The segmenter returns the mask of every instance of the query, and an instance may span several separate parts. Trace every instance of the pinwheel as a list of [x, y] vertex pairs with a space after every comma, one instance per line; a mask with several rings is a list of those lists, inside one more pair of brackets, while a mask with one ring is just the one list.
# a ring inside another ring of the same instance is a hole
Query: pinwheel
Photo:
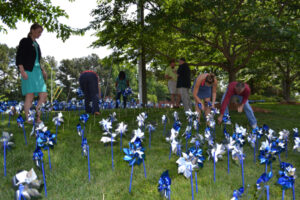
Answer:
[[81, 98], [84, 96], [83, 91], [82, 92], [81, 88], [77, 88], [76, 91], [77, 96]]
[[27, 141], [25, 129], [24, 124], [24, 120], [20, 114], [17, 119], [17, 122], [18, 126], [22, 128], [23, 129], [23, 133], [26, 146], [27, 145]]
[[61, 125], [64, 121], [63, 116], [61, 112], [59, 112], [57, 116], [52, 119], [52, 120], [54, 123], [56, 127], [56, 139], [57, 137], [58, 126], [62, 126]]
[[211, 130], [210, 127], [206, 127], [205, 130], [204, 136], [206, 141], [207, 141], [209, 146], [213, 146], [214, 144], [214, 140], [211, 134]]
[[4, 176], [6, 176], [6, 153], [7, 149], [10, 149], [13, 145], [14, 143], [12, 141], [13, 134], [9, 134], [8, 132], [2, 132], [2, 137], [0, 139], [0, 143], [4, 144], [3, 145], [4, 155]]
[[89, 146], [87, 142], [87, 139], [85, 138], [83, 138], [81, 145], [82, 150], [82, 154], [83, 156], [88, 158], [88, 172], [89, 182], [90, 180], [90, 165], [89, 150]]
[[204, 142], [204, 137], [200, 134], [196, 134], [190, 141], [191, 144], [195, 144], [195, 147], [198, 148], [204, 145], [205, 141]]
[[146, 118], [147, 120], [147, 114], [144, 112], [143, 112], [137, 116], [137, 120], [136, 120], [138, 123], [138, 127], [141, 128], [144, 126], [144, 122]]
[[223, 120], [222, 118], [224, 125], [225, 123], [225, 127], [227, 125], [231, 125], [231, 122], [229, 114], [224, 114], [223, 116]]
[[174, 120], [175, 121], [179, 121], [179, 119], [178, 114], [175, 110], [173, 114]]
[[229, 156], [231, 151], [235, 148], [236, 141], [230, 136], [228, 135], [229, 136], [225, 138], [225, 142], [224, 145], [226, 146], [227, 152], [227, 172], [229, 175], [230, 171], [230, 156]]
[[162, 118], [162, 122], [164, 125], [163, 135], [165, 135], [166, 127], [167, 119], [166, 115], [163, 115]]
[[192, 127], [188, 125], [186, 128], [185, 133], [184, 131], [183, 136], [185, 136], [186, 142], [186, 154], [188, 151], [188, 141], [191, 137], [191, 131]]
[[186, 178], [190, 178], [191, 180], [192, 200], [193, 198], [194, 200], [193, 185], [193, 177], [192, 173], [194, 169], [199, 168], [197, 161], [198, 161], [198, 158], [194, 157], [192, 153], [186, 154], [187, 153], [182, 153], [182, 157], [179, 158], [176, 162], [178, 165], [178, 173], [182, 173]]
[[279, 178], [277, 182], [278, 184], [282, 186], [282, 199], [284, 199], [285, 194], [285, 190], [291, 188], [292, 188], [293, 196], [293, 200], [295, 200], [295, 189], [294, 185], [296, 176], [295, 174], [296, 168], [294, 168], [292, 164], [283, 162], [281, 162], [280, 166], [281, 170], [279, 172], [280, 177]]
[[254, 151], [254, 164], [256, 161], [256, 143], [257, 135], [253, 133], [249, 133], [247, 137], [247, 140], [251, 147], [253, 147]]
[[286, 155], [287, 158], [288, 148], [288, 139], [290, 132], [287, 130], [283, 129], [283, 130], [279, 132], [279, 138], [280, 140], [284, 140], [285, 142], [285, 146], [286, 148], [285, 147], [286, 152], [285, 156]]
[[268, 173], [264, 173], [257, 179], [256, 184], [257, 190], [261, 190], [261, 184], [264, 183], [268, 182], [273, 176], [273, 172], [271, 171]]
[[38, 178], [33, 168], [29, 172], [25, 170], [23, 170], [19, 172], [12, 178], [13, 186], [16, 189], [15, 194], [15, 199], [18, 200], [24, 198], [22, 199], [40, 198], [41, 196], [40, 192], [38, 191], [42, 183]]
[[239, 160], [240, 165], [241, 163], [242, 178], [242, 182], [243, 188], [245, 187], [244, 182], [244, 168], [243, 161], [245, 158], [245, 156], [243, 152], [243, 148], [235, 143], [234, 147], [233, 145], [234, 148], [232, 150], [232, 158], [235, 160]]
[[117, 121], [116, 116], [116, 112], [114, 112], [110, 114], [109, 117], [111, 123], [112, 123], [116, 121]]
[[126, 97], [131, 95], [132, 93], [133, 95], [132, 89], [129, 87], [127, 87], [123, 92], [123, 96], [127, 96]]
[[198, 113], [199, 112], [193, 112], [190, 110], [189, 110], [185, 112], [186, 115], [188, 120], [189, 126], [192, 126], [193, 120], [197, 117]]
[[293, 149], [298, 151], [299, 153], [300, 151], [300, 138], [299, 137], [295, 137], [295, 141], [294, 139], [295, 144], [293, 148]]
[[131, 143], [135, 142], [138, 137], [141, 141], [144, 139], [144, 131], [143, 133], [139, 127], [138, 129], [134, 130], [134, 135], [132, 139], [131, 138]]
[[173, 125], [173, 127], [178, 133], [180, 130], [181, 126], [181, 122], [179, 121], [175, 121]]
[[232, 196], [231, 200], [239, 200], [240, 196], [241, 198], [244, 192], [244, 187], [239, 188], [238, 190], [234, 190], [233, 194], [233, 198]]
[[9, 126], [10, 128], [10, 124], [11, 116], [13, 116], [15, 112], [15, 110], [14, 106], [11, 106], [10, 108], [6, 110], [6, 112], [9, 116], [8, 128]]
[[102, 126], [103, 130], [108, 131], [111, 129], [112, 129], [112, 124], [110, 120], [108, 119], [103, 119], [98, 123]]
[[177, 153], [178, 149], [178, 147], [179, 141], [178, 143], [177, 138], [179, 133], [173, 128], [171, 130], [170, 137], [166, 137], [166, 141], [170, 143], [171, 144], [170, 148], [169, 159], [171, 158], [171, 152], [176, 153]]
[[294, 134], [293, 133], [294, 138], [296, 137], [300, 137], [299, 136], [298, 128], [293, 128]]
[[161, 196], [162, 196], [170, 200], [171, 188], [171, 178], [169, 176], [168, 170], [164, 171], [166, 172], [163, 172], [158, 182], [158, 191], [160, 192]]
[[264, 143], [263, 141], [260, 148], [260, 154], [258, 158], [259, 158], [260, 162], [260, 164], [264, 164], [266, 165], [266, 169], [265, 171], [267, 174], [267, 167], [269, 164], [272, 171], [272, 161], [276, 159], [275, 156], [277, 152], [277, 151], [276, 147], [273, 145], [277, 145], [274, 143], [269, 143], [269, 142], [267, 139]]
[[119, 122], [118, 128], [114, 131], [116, 131], [116, 133], [120, 134], [120, 147], [122, 151], [122, 138], [123, 134], [127, 131], [127, 125], [125, 123], [121, 122], [120, 124]]
[[37, 167], [40, 167], [38, 168], [42, 167], [43, 178], [44, 182], [45, 196], [47, 196], [46, 178], [45, 175], [43, 160], [43, 153], [41, 149], [40, 148], [36, 148], [33, 154], [33, 159], [35, 162]]
[[212, 158], [214, 163], [214, 181], [216, 181], [216, 175], [215, 177], [216, 171], [216, 161], [217, 163], [218, 159], [222, 159], [223, 154], [225, 153], [225, 149], [224, 145], [220, 144], [217, 144], [213, 146], [214, 147], [208, 150], [208, 155], [209, 155], [208, 159]]
[[154, 131], [155, 131], [155, 127], [151, 124], [148, 124], [147, 126], [149, 133], [149, 150], [151, 147], [151, 132]]
[[145, 159], [144, 148], [143, 148], [141, 143], [141, 139], [137, 137], [132, 143], [129, 143], [129, 148], [123, 148], [124, 154], [125, 152], [124, 160], [128, 162], [131, 167], [131, 174], [130, 181], [129, 192], [131, 192], [131, 188], [133, 171], [133, 166], [135, 165], [139, 165], [143, 162], [145, 176], [146, 178], [146, 170], [144, 160]]

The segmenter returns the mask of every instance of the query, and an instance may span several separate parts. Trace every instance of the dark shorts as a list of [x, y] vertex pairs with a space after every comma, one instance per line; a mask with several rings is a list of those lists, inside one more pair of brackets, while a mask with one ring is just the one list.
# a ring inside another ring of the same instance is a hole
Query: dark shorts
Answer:
[[210, 98], [211, 98], [212, 94], [212, 88], [211, 86], [207, 87], [209, 86], [200, 86], [198, 92], [197, 96], [201, 99]]

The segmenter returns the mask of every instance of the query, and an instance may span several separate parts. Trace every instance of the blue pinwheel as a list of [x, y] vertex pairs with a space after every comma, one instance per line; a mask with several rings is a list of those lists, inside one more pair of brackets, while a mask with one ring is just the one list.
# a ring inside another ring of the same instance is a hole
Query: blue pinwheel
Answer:
[[169, 176], [168, 170], [164, 171], [166, 172], [163, 172], [158, 182], [158, 190], [163, 197], [170, 199], [171, 187], [171, 178]]
[[41, 149], [42, 148], [37, 147], [34, 152], [33, 155], [33, 159], [36, 163], [37, 167], [42, 168], [43, 175], [44, 185], [45, 192], [45, 196], [47, 196], [46, 178], [45, 175], [43, 160], [43, 153]]
[[295, 189], [294, 185], [296, 176], [295, 174], [296, 168], [294, 168], [292, 164], [283, 162], [281, 162], [280, 166], [281, 170], [279, 172], [280, 177], [279, 178], [277, 182], [278, 184], [282, 186], [283, 191], [282, 192], [282, 199], [284, 199], [285, 190], [291, 188], [292, 188], [293, 192], [293, 200], [295, 200]]
[[239, 188], [238, 190], [234, 190], [233, 194], [233, 198], [232, 196], [231, 200], [239, 200], [240, 196], [241, 198], [244, 192], [244, 187]]
[[261, 188], [261, 183], [265, 183], [269, 181], [273, 176], [273, 174], [271, 170], [270, 172], [266, 173], [264, 173], [258, 178], [256, 182], [257, 190], [260, 190]]

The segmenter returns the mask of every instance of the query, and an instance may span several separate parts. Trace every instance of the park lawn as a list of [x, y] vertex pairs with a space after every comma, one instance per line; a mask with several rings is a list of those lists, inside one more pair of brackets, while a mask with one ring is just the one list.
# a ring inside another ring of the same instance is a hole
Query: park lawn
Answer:
[[[183, 200], [192, 198], [191, 185], [190, 180], [185, 178], [182, 174], [178, 174], [176, 161], [178, 157], [173, 153], [169, 161], [169, 146], [163, 135], [164, 126], [161, 122], [162, 115], [167, 114], [168, 122], [166, 126], [167, 132], [171, 129], [173, 121], [172, 113], [175, 109], [165, 109], [134, 109], [102, 110], [100, 116], [91, 116], [87, 123], [85, 133], [90, 149], [91, 171], [91, 181], [88, 180], [88, 163], [86, 158], [81, 155], [81, 138], [77, 134], [76, 126], [79, 121], [79, 112], [75, 111], [69, 112], [63, 112], [65, 123], [58, 128], [58, 135], [57, 144], [51, 151], [51, 157], [52, 171], [49, 170], [48, 157], [47, 151], [44, 151], [44, 161], [45, 165], [48, 199], [60, 200], [73, 199], [125, 199], [144, 200], [161, 199], [157, 190], [158, 180], [163, 171], [168, 170], [172, 180], [171, 191], [171, 199]], [[128, 193], [131, 167], [123, 160], [124, 154], [120, 149], [120, 142], [114, 143], [114, 170], [112, 170], [110, 145], [105, 145], [99, 141], [103, 132], [98, 123], [101, 119], [108, 117], [110, 113], [116, 112], [118, 121], [114, 123], [114, 129], [121, 120], [128, 125], [128, 130], [123, 138], [123, 147], [127, 147], [133, 130], [137, 128], [136, 116], [144, 111], [149, 115], [145, 123], [156, 123], [156, 130], [152, 132], [151, 145], [149, 149], [149, 134], [146, 130], [144, 143], [146, 158], [145, 162], [147, 174], [147, 179], [144, 175], [143, 165], [134, 167], [132, 186], [132, 192]], [[0, 131], [8, 131], [14, 133], [15, 148], [7, 152], [7, 176], [3, 177], [3, 150], [0, 151], [0, 200], [13, 199], [14, 193], [11, 182], [12, 177], [20, 170], [28, 170], [34, 168], [38, 176], [42, 181], [42, 171], [35, 166], [32, 157], [35, 146], [35, 141], [33, 137], [28, 137], [32, 127], [26, 126], [28, 145], [25, 145], [22, 129], [17, 127], [15, 115], [9, 128], [7, 114], [0, 122]], [[210, 200], [219, 200], [230, 199], [234, 190], [242, 187], [241, 169], [240, 165], [230, 160], [230, 174], [227, 173], [227, 156], [224, 154], [224, 159], [216, 163], [216, 183], [213, 179], [213, 162], [206, 160], [203, 168], [198, 170], [198, 194], [194, 189], [195, 199]], [[287, 129], [291, 132], [288, 155], [282, 154], [280, 160], [293, 164], [299, 171], [300, 163], [300, 153], [293, 151], [292, 129], [300, 126], [300, 106], [295, 105], [265, 104], [253, 104], [257, 107], [267, 109], [270, 113], [255, 113], [259, 126], [266, 124], [278, 133], [281, 129]], [[244, 195], [245, 199], [257, 199], [261, 193], [256, 192], [256, 181], [265, 170], [265, 166], [253, 161], [253, 150], [247, 142], [244, 148], [246, 156], [244, 164], [246, 190]], [[282, 189], [276, 182], [278, 178], [279, 163], [277, 159], [273, 164], [273, 178], [269, 181], [270, 189], [270, 199], [281, 199]], [[246, 116], [231, 110], [232, 122], [244, 126], [250, 131]], [[179, 112], [179, 117], [182, 124], [180, 136], [185, 129], [187, 124], [185, 115], [182, 109], [175, 110]], [[224, 140], [222, 126], [216, 126], [217, 143]], [[55, 132], [55, 127], [50, 116], [49, 120], [44, 120], [45, 124], [51, 132]], [[295, 189], [296, 193], [296, 199], [300, 199], [300, 185], [296, 179]], [[285, 199], [292, 199], [292, 189], [285, 191]], [[182, 150], [185, 151], [185, 139], [182, 139]], [[204, 123], [202, 123], [200, 134], [204, 132]], [[228, 131], [232, 133], [233, 126], [229, 126]], [[207, 157], [205, 145], [204, 150], [205, 157]], [[264, 194], [261, 199], [267, 199]], [[44, 187], [42, 194], [44, 196]], [[265, 141], [264, 137], [261, 141]]]

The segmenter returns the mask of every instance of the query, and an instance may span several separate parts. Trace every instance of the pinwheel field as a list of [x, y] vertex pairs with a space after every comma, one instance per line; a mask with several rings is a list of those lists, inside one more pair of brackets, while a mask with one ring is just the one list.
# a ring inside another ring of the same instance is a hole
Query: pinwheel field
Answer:
[[[177, 110], [181, 126], [178, 137], [181, 141], [182, 152], [185, 152], [186, 139], [182, 135], [188, 123], [187, 118], [182, 109], [155, 108], [147, 109], [120, 109], [102, 110], [99, 116], [90, 116], [85, 125], [84, 137], [86, 137], [89, 147], [90, 171], [90, 181], [88, 171], [88, 158], [82, 154], [81, 139], [77, 132], [77, 126], [79, 118], [83, 111], [62, 111], [64, 123], [57, 128], [57, 143], [51, 151], [51, 171], [49, 167], [48, 153], [44, 149], [44, 165], [47, 187], [47, 198], [43, 186], [41, 189], [42, 199], [64, 200], [69, 199], [96, 199], [113, 200], [122, 199], [144, 200], [163, 199], [158, 190], [158, 181], [162, 173], [167, 170], [171, 179], [171, 188], [170, 199], [184, 200], [192, 199], [191, 180], [178, 173], [178, 166], [176, 162], [180, 157], [172, 152], [169, 160], [170, 144], [165, 140], [174, 123], [173, 113]], [[2, 143], [0, 153], [0, 199], [6, 200], [14, 198], [14, 190], [12, 186], [12, 178], [18, 171], [34, 169], [39, 179], [43, 180], [42, 170], [36, 166], [33, 160], [33, 153], [36, 144], [35, 137], [30, 135], [32, 125], [25, 124], [28, 145], [25, 145], [23, 131], [17, 124], [17, 115], [12, 116], [9, 124], [9, 116], [5, 113], [0, 119], [0, 132], [5, 131], [13, 134], [14, 146], [6, 152], [6, 177], [3, 173], [4, 160]], [[214, 164], [212, 159], [208, 160], [207, 143], [202, 146], [203, 155], [206, 159], [203, 163], [203, 168], [197, 169], [197, 186], [198, 192], [196, 192], [195, 180], [193, 180], [193, 191], [194, 199], [209, 200], [220, 200], [231, 199], [234, 191], [242, 187], [242, 174], [241, 167], [238, 161], [234, 161], [230, 155], [230, 170], [228, 174], [227, 156], [226, 152], [222, 159], [217, 161], [214, 182]], [[292, 164], [298, 174], [300, 167], [300, 152], [293, 150], [294, 143], [293, 128], [300, 128], [300, 105], [266, 104], [254, 104], [255, 107], [266, 109], [269, 113], [256, 112], [259, 128], [265, 124], [274, 131], [275, 136], [284, 129], [290, 132], [288, 140], [288, 152], [281, 152], [281, 161]], [[131, 193], [129, 190], [131, 167], [124, 159], [124, 153], [120, 146], [120, 136], [116, 137], [113, 146], [113, 169], [112, 162], [111, 142], [105, 143], [100, 141], [104, 132], [99, 123], [102, 119], [108, 118], [114, 111], [116, 120], [112, 125], [112, 132], [115, 132], [120, 121], [127, 124], [127, 131], [123, 133], [122, 142], [122, 148], [129, 148], [129, 143], [133, 135], [133, 131], [138, 128], [137, 116], [144, 111], [148, 117], [145, 121], [145, 136], [142, 142], [145, 156], [145, 172], [143, 165], [135, 165], [132, 176]], [[258, 160], [259, 148], [256, 153], [256, 162], [254, 163], [253, 149], [245, 138], [244, 152], [245, 158], [243, 163], [245, 187], [243, 195], [238, 199], [267, 199], [263, 184], [258, 192], [256, 184], [257, 180], [265, 171], [265, 165]], [[282, 186], [276, 183], [279, 177], [280, 164], [277, 157], [272, 162], [273, 177], [264, 184], [269, 186], [270, 199], [282, 199]], [[235, 111], [231, 111], [231, 117], [232, 125], [227, 125], [228, 134], [233, 135], [235, 123], [246, 128], [248, 133], [252, 132], [245, 115], [238, 115]], [[51, 112], [48, 120], [44, 118], [45, 125], [51, 133], [55, 133], [56, 127], [51, 120], [58, 112]], [[225, 125], [216, 125], [216, 143], [221, 143], [224, 139], [223, 129]], [[296, 177], [295, 182], [295, 199], [300, 199], [300, 184]], [[156, 128], [151, 131], [151, 148], [149, 144], [149, 134], [147, 125], [151, 123]], [[292, 189], [285, 189], [285, 199], [293, 199]], [[203, 135], [206, 125], [202, 120], [198, 132]], [[262, 136], [259, 142], [258, 149], [265, 140], [267, 136]], [[164, 134], [163, 114], [167, 117]], [[191, 132], [192, 138], [197, 133], [193, 128]], [[189, 148], [195, 144], [188, 143]]]

